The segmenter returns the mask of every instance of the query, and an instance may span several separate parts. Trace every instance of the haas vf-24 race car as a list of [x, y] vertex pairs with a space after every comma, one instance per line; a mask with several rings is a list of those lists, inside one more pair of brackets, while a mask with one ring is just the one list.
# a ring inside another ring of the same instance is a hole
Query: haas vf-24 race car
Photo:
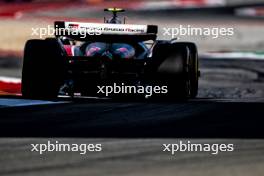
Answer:
[[[123, 12], [123, 9], [111, 8], [105, 10], [112, 12], [114, 15], [103, 23], [91, 23], [75, 22], [55, 21], [55, 28], [56, 30], [54, 38], [47, 38], [43, 40], [38, 39], [28, 40], [25, 46], [22, 77], [22, 94], [25, 98], [40, 99], [51, 99], [56, 98], [59, 94], [73, 96], [77, 94], [83, 96], [106, 96], [99, 93], [98, 87], [109, 85], [123, 85], [147, 87], [152, 86], [166, 86], [166, 93], [162, 94], [152, 94], [152, 97], [166, 97], [171, 99], [184, 98], [193, 98], [197, 96], [198, 88], [198, 80], [199, 76], [197, 47], [194, 43], [188, 42], [179, 42], [175, 39], [171, 40], [157, 40], [158, 27], [155, 25], [140, 25], [126, 24], [117, 16], [117, 12]], [[94, 31], [93, 35], [88, 32]]]

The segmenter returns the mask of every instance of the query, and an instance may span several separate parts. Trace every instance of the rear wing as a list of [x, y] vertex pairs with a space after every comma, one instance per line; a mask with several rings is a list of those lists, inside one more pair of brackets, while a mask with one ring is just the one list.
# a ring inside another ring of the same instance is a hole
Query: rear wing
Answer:
[[94, 41], [101, 42], [99, 41], [105, 42], [109, 41], [110, 42], [137, 42], [151, 40], [156, 40], [157, 36], [158, 28], [156, 25], [143, 25], [123, 24], [119, 24], [97, 23], [90, 23], [72, 22], [56, 21], [54, 25], [55, 25], [55, 36], [58, 37], [63, 36], [68, 37], [75, 40], [84, 41]]

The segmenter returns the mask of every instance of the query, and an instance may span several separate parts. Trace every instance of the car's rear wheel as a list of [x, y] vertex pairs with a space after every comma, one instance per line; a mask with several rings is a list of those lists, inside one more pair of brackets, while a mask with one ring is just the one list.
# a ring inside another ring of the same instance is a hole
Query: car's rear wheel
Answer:
[[191, 86], [192, 86], [189, 72], [190, 74], [191, 50], [187, 45], [183, 43], [172, 43], [164, 41], [159, 43], [154, 47], [153, 52], [153, 56], [154, 64], [156, 61], [157, 71], [156, 69], [157, 74], [156, 74], [154, 79], [159, 81], [160, 85], [167, 86], [167, 92], [165, 95], [166, 98], [171, 99], [186, 99], [191, 97]]
[[65, 72], [65, 64], [63, 58], [63, 51], [56, 38], [50, 38], [45, 40], [30, 40], [26, 43], [24, 52], [24, 56], [22, 76], [22, 93], [23, 97], [27, 98], [36, 99], [53, 99], [57, 97], [59, 90], [60, 86], [63, 84], [63, 80]]
[[197, 47], [194, 43], [188, 42], [182, 42], [182, 44], [187, 46], [189, 48], [190, 52], [189, 72], [190, 86], [190, 96], [191, 98], [195, 98], [196, 97], [198, 93], [198, 89], [199, 73], [199, 66], [198, 55], [198, 51]]

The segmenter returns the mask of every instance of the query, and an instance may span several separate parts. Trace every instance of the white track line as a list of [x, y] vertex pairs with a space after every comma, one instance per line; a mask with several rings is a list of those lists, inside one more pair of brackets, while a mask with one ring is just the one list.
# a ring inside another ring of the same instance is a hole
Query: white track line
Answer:
[[7, 83], [17, 83], [17, 84], [21, 83], [21, 79], [20, 78], [16, 78], [10, 77], [0, 76], [0, 81]]
[[260, 55], [253, 53], [246, 53], [232, 52], [234, 53], [230, 52], [232, 53], [206, 53], [198, 55], [202, 58], [217, 59], [223, 59], [240, 60], [260, 60], [264, 61], [264, 55]]
[[19, 107], [26, 106], [41, 105], [58, 104], [62, 104], [67, 103], [69, 102], [61, 101], [55, 102], [51, 101], [37, 100], [20, 99], [6, 98], [0, 98], [0, 106], [9, 107]]
[[[35, 100], [24, 99], [16, 98], [0, 98], [0, 106], [5, 107], [17, 107], [26, 106], [41, 105], [58, 104], [68, 103], [69, 102], [63, 101], [53, 101]], [[7, 84], [9, 83], [12, 84], [21, 84], [21, 79], [17, 78], [10, 77], [0, 76], [0, 82], [3, 82]], [[1, 91], [1, 86], [0, 89]]]

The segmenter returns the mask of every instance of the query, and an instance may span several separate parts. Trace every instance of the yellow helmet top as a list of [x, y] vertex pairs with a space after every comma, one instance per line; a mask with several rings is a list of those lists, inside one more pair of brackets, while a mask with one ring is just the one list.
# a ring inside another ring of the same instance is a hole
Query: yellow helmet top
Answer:
[[104, 11], [115, 12], [115, 13], [118, 12], [124, 12], [125, 10], [121, 8], [119, 8], [113, 7], [115, 8], [110, 8], [104, 9]]

